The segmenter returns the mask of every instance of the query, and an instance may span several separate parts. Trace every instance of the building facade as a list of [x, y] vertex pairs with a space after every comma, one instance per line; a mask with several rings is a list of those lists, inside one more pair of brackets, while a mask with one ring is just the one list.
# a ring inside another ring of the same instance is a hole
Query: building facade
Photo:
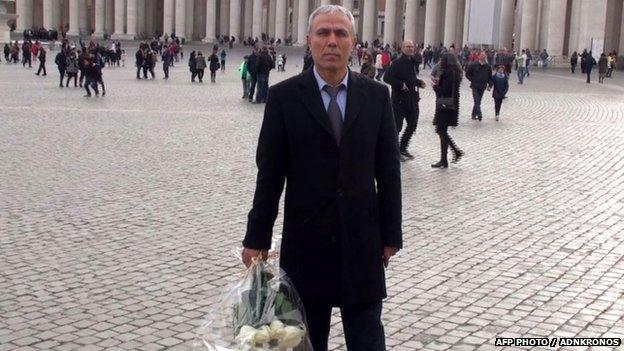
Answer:
[[15, 5], [17, 32], [33, 28], [59, 29], [71, 36], [92, 35], [97, 38], [138, 39], [173, 33], [188, 40], [212, 41], [219, 35], [233, 36], [238, 40], [245, 37], [260, 38], [264, 32], [271, 38], [284, 40], [290, 37], [295, 44], [304, 44], [308, 15], [319, 5], [333, 3], [340, 4], [353, 12], [357, 23], [358, 36], [362, 42], [398, 43], [405, 39], [434, 46], [440, 45], [460, 47], [465, 44], [501, 48], [529, 48], [533, 50], [547, 49], [551, 55], [565, 55], [585, 49], [624, 52], [624, 31], [623, 0], [17, 0]]

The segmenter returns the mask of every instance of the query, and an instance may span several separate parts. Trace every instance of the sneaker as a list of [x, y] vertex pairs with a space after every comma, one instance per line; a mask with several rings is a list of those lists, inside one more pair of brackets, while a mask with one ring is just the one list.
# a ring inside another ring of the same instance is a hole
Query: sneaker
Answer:
[[496, 115], [495, 117], [495, 121], [499, 121], [499, 115]]
[[415, 159], [413, 158], [415, 157], [406, 150], [402, 150], [404, 151], [400, 151], [400, 155], [404, 157], [409, 160]]

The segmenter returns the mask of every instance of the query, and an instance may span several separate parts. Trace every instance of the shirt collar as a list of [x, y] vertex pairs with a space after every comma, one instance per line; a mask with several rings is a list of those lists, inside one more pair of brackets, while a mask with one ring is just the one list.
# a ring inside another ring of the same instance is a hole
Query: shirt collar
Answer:
[[[317, 71], [315, 66], [313, 66], [313, 72], [320, 91], [323, 91], [323, 87], [326, 85], [329, 85], [320, 75]], [[343, 84], [346, 91], [348, 84], [348, 79], [350, 72], [349, 68], [348, 70], [347, 68], [347, 73], [343, 79], [340, 84]]]

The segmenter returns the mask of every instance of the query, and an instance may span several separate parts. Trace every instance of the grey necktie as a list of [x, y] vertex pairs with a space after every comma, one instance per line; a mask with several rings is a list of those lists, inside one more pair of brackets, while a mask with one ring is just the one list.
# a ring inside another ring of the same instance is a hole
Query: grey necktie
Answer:
[[325, 85], [322, 89], [330, 95], [330, 101], [328, 106], [327, 111], [332, 129], [333, 129], [334, 135], [337, 145], [340, 145], [341, 133], [343, 121], [341, 112], [337, 102], [337, 96], [339, 92], [345, 85], [341, 84], [334, 87], [329, 85]]

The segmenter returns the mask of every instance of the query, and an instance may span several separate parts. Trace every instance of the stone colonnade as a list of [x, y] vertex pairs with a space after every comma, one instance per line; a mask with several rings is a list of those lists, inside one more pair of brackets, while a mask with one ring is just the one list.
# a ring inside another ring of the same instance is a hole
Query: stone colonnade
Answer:
[[[331, 3], [340, 4], [352, 11], [356, 19], [357, 34], [361, 41], [372, 43], [375, 39], [385, 43], [398, 43], [405, 39], [434, 46], [440, 45], [459, 47], [470, 43], [469, 30], [479, 23], [470, 23], [472, 10], [479, 0], [17, 0], [16, 7], [18, 33], [27, 28], [66, 29], [69, 36], [90, 35], [99, 38], [137, 39], [172, 33], [189, 40], [213, 41], [218, 35], [234, 36], [238, 40], [245, 37], [259, 38], [265, 33], [276, 40], [291, 38], [294, 44], [305, 44], [308, 16], [318, 5]], [[498, 23], [495, 42], [486, 43], [493, 47], [547, 49], [551, 55], [564, 55], [600, 44], [606, 51], [624, 52], [624, 20], [621, 0], [491, 0], [496, 6], [494, 22]]]

